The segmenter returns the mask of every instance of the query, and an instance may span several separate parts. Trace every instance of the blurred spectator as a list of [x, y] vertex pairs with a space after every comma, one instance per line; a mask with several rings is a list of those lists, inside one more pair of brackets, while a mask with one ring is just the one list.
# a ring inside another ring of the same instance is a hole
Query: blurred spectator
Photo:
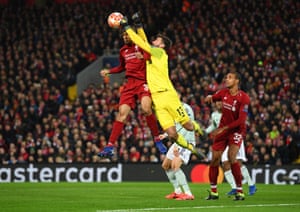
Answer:
[[[149, 39], [157, 31], [167, 34], [174, 42], [169, 54], [170, 62], [170, 76], [175, 86], [194, 110], [197, 121], [206, 128], [212, 108], [203, 102], [203, 97], [222, 87], [223, 78], [228, 70], [237, 70], [241, 72], [245, 82], [242, 86], [251, 97], [251, 105], [249, 109], [248, 130], [246, 141], [246, 151], [250, 164], [291, 164], [299, 161], [300, 143], [300, 37], [298, 13], [300, 6], [297, 0], [283, 1], [220, 1], [190, 0], [188, 6], [182, 4], [182, 0], [166, 1], [127, 0], [120, 6], [119, 1], [92, 0], [88, 3], [57, 4], [52, 0], [42, 7], [18, 5], [4, 5], [0, 7], [0, 84], [0, 158], [2, 164], [29, 163], [73, 163], [110, 162], [106, 160], [100, 160], [96, 155], [103, 147], [109, 136], [116, 111], [120, 86], [108, 84], [88, 87], [74, 102], [68, 98], [67, 87], [75, 83], [75, 75], [101, 55], [113, 52], [121, 46], [118, 32], [108, 28], [106, 21], [107, 14], [116, 9], [129, 16], [138, 10], [143, 11], [143, 18]], [[138, 162], [160, 162], [162, 156], [156, 151], [148, 129], [138, 110], [132, 113], [124, 131], [124, 136], [119, 139], [118, 157], [112, 158], [112, 161], [131, 162], [129, 143], [133, 143], [140, 156], [131, 158]], [[210, 139], [197, 138], [197, 147], [208, 154], [210, 146]], [[150, 8], [161, 8], [154, 11]]]

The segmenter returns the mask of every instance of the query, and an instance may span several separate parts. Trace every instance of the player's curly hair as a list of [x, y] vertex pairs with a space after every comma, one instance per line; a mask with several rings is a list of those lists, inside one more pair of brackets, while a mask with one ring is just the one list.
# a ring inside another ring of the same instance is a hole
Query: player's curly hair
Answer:
[[157, 37], [162, 38], [163, 42], [165, 46], [165, 48], [163, 49], [168, 50], [172, 45], [172, 40], [168, 37], [160, 33], [157, 35]]

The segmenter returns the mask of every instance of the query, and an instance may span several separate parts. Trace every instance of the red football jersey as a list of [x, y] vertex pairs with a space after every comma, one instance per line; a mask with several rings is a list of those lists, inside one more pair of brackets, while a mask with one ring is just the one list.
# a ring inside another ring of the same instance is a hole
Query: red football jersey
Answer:
[[213, 100], [214, 101], [222, 101], [222, 116], [220, 121], [219, 128], [226, 126], [228, 126], [229, 130], [229, 131], [236, 132], [241, 133], [239, 134], [245, 135], [246, 133], [246, 121], [248, 112], [248, 108], [250, 103], [250, 99], [248, 95], [240, 89], [236, 96], [231, 95], [228, 88], [226, 88], [221, 90], [217, 92], [212, 96]]
[[138, 79], [147, 81], [146, 80], [146, 66], [145, 59], [138, 59], [136, 56], [136, 52], [141, 52], [144, 56], [144, 54], [143, 50], [136, 45], [134, 44], [130, 44], [132, 45], [125, 45], [120, 49], [119, 56], [119, 62], [120, 62], [119, 66], [110, 69], [110, 73], [119, 73], [125, 71], [125, 75], [128, 79], [128, 77], [132, 77]]

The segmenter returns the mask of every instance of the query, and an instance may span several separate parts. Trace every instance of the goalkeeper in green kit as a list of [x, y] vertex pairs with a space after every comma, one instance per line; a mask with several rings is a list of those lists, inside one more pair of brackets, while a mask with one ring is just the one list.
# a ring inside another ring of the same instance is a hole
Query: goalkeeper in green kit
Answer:
[[155, 40], [152, 41], [152, 45], [150, 45], [144, 32], [140, 19], [139, 14], [135, 13], [132, 17], [134, 23], [137, 30], [137, 34], [134, 30], [128, 23], [126, 16], [120, 22], [121, 27], [127, 32], [130, 38], [134, 43], [145, 51], [144, 57], [146, 60], [146, 78], [151, 94], [155, 112], [158, 120], [163, 130], [167, 133], [170, 140], [185, 148], [189, 149], [194, 154], [201, 158], [202, 156], [193, 145], [187, 142], [183, 136], [176, 131], [175, 122], [179, 123], [186, 129], [190, 131], [194, 131], [200, 135], [204, 134], [198, 123], [192, 121], [187, 114], [169, 77], [168, 66], [168, 56], [166, 51], [172, 44], [171, 40], [166, 36], [162, 34], [158, 34]]

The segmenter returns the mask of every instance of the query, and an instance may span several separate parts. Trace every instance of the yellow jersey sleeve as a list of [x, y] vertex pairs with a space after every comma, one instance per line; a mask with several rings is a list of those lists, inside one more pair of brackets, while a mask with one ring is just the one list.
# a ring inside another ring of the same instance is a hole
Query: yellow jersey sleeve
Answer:
[[151, 55], [150, 59], [146, 61], [146, 69], [147, 83], [151, 93], [155, 93], [167, 91], [171, 91], [176, 93], [176, 92], [169, 78], [168, 63], [168, 56], [165, 51], [164, 49], [156, 47], [152, 47], [149, 43], [137, 34], [132, 28], [127, 28], [126, 31], [133, 42], [145, 51]]
[[147, 37], [143, 28], [141, 27], [140, 26], [137, 30], [137, 34], [146, 42], [148, 43]]
[[143, 39], [143, 38], [138, 35], [132, 28], [128, 28], [127, 30], [126, 28], [126, 31], [128, 34], [130, 38], [134, 43], [147, 52], [150, 53], [151, 46], [150, 45], [147, 40], [148, 39], [144, 40]]

